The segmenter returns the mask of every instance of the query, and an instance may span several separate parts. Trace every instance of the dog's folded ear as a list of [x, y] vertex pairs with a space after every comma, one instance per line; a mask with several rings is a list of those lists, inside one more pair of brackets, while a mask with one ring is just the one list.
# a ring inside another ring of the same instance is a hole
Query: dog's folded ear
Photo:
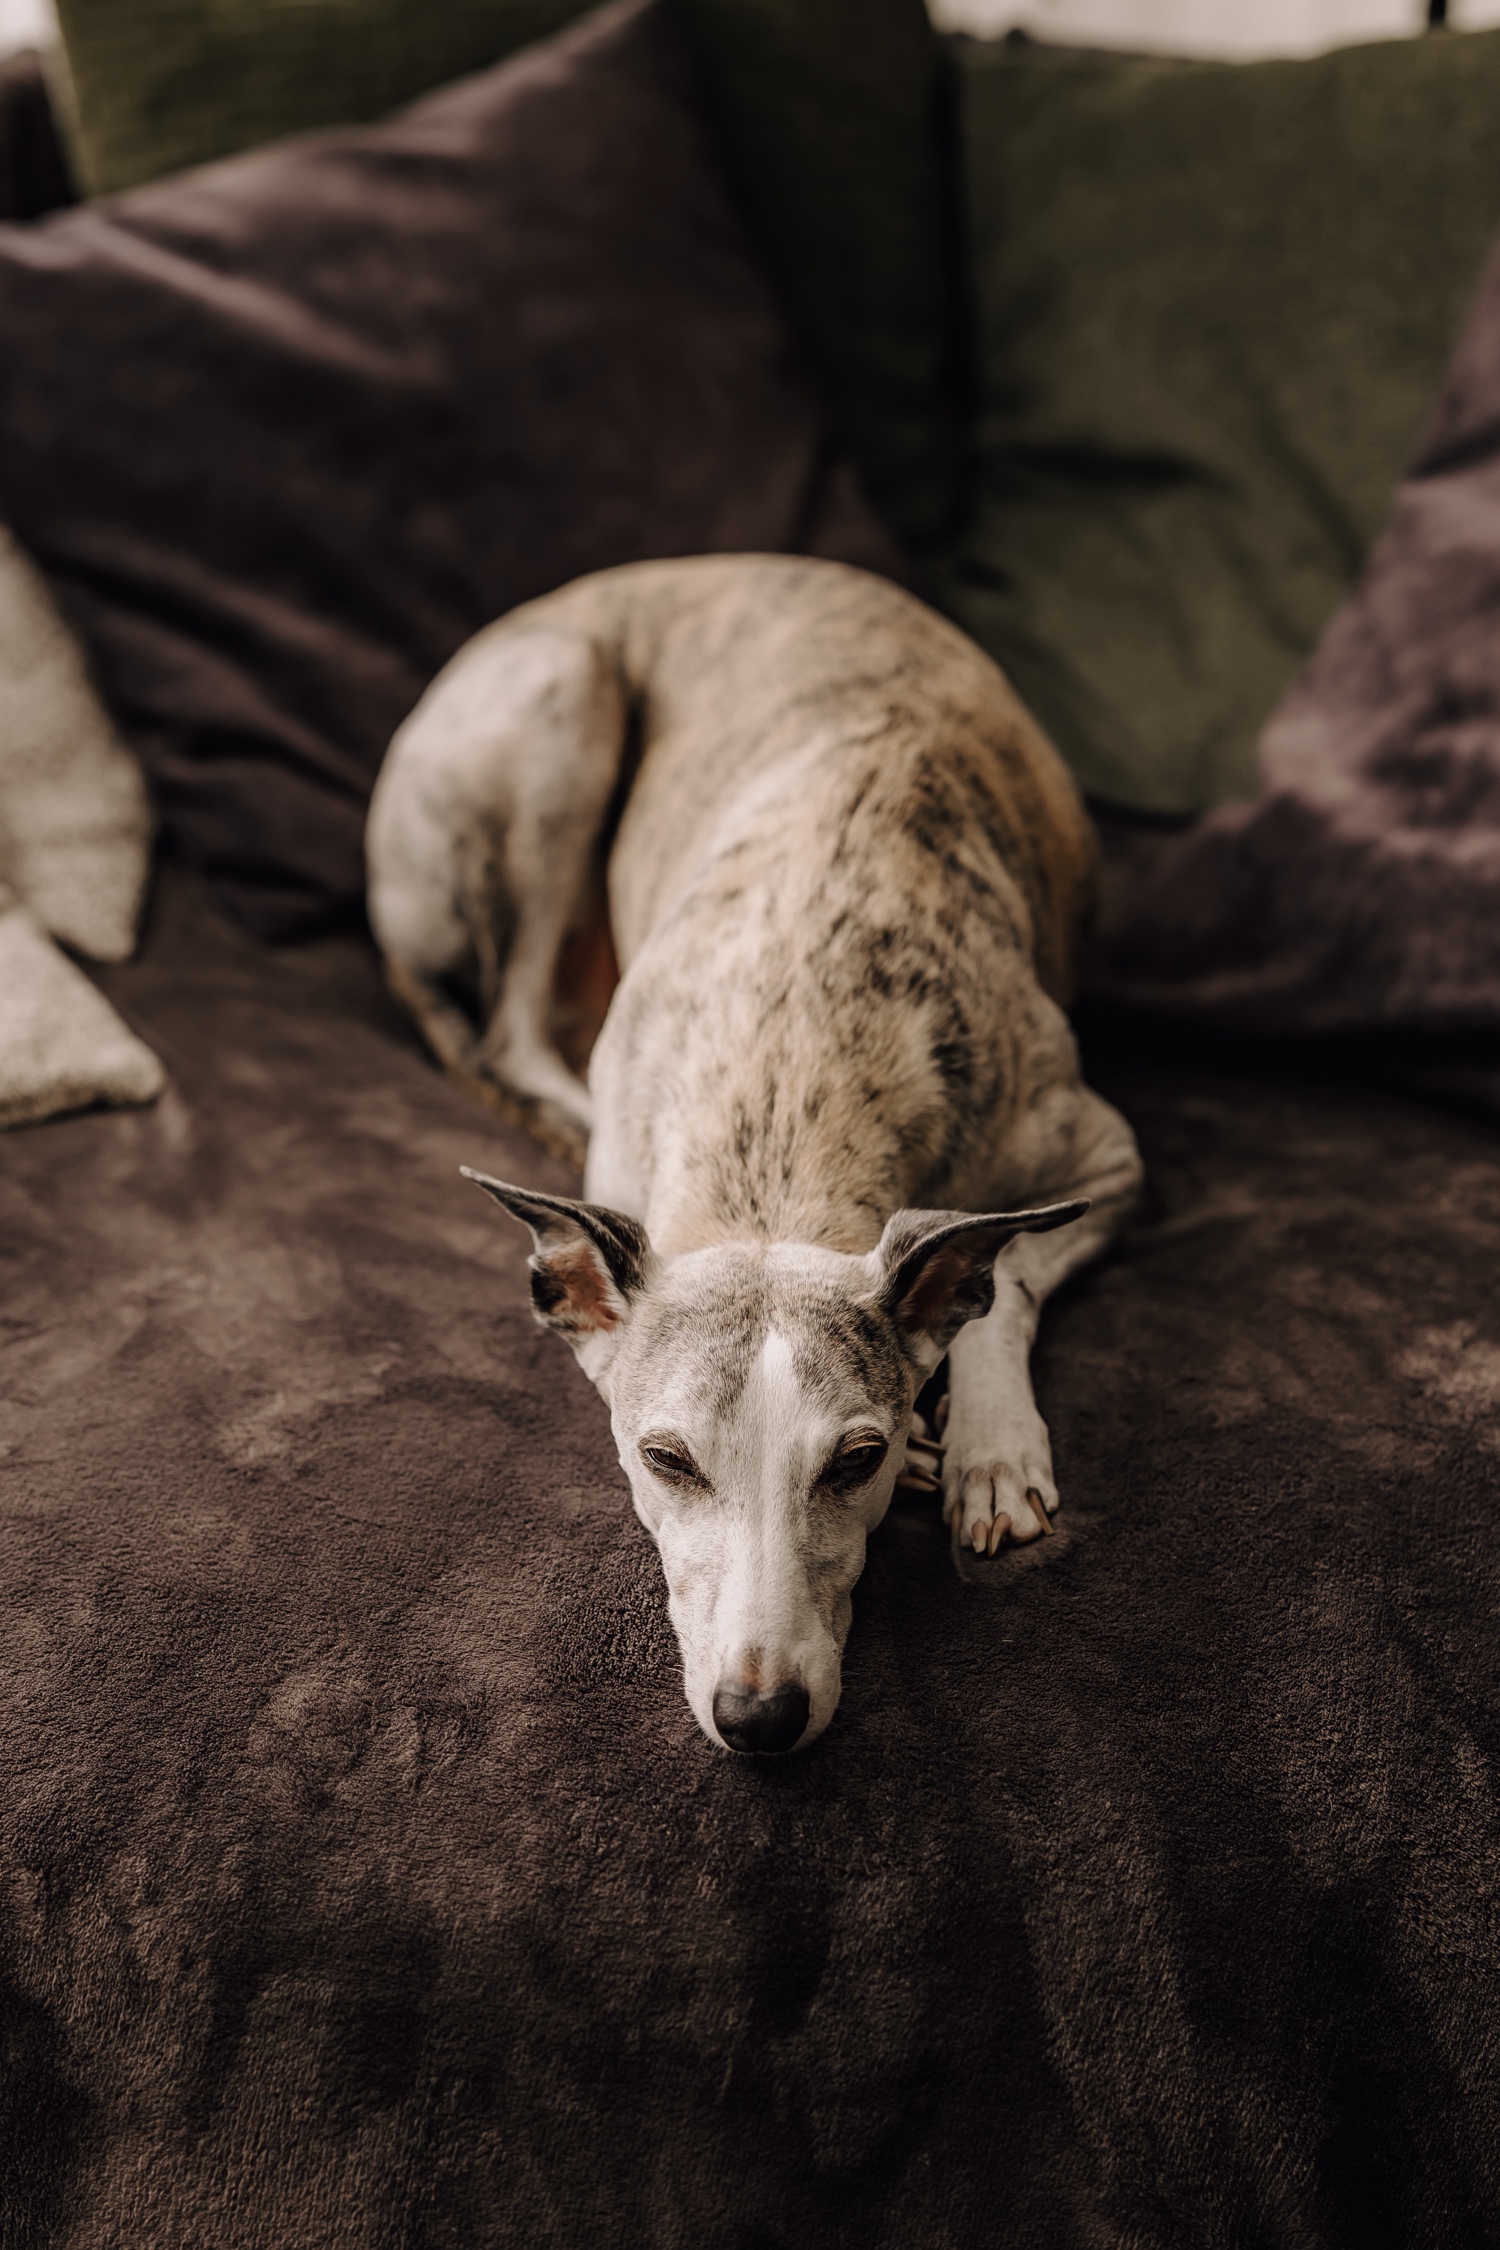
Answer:
[[459, 1170], [530, 1230], [533, 1240], [531, 1295], [537, 1320], [577, 1344], [617, 1328], [628, 1312], [631, 1300], [646, 1285], [652, 1254], [648, 1237], [634, 1219], [606, 1207], [544, 1194], [501, 1182], [464, 1166]]
[[1080, 1217], [1090, 1208], [1087, 1198], [1018, 1213], [980, 1215], [938, 1210], [897, 1210], [888, 1221], [872, 1259], [879, 1273], [874, 1297], [924, 1364], [934, 1365], [963, 1325], [990, 1312], [995, 1297], [994, 1265], [999, 1252], [1019, 1233], [1051, 1231]]

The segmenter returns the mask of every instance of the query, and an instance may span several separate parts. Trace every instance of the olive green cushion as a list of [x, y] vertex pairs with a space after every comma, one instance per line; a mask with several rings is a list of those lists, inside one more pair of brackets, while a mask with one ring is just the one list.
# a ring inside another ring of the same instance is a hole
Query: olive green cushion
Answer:
[[970, 528], [931, 581], [940, 599], [998, 658], [1092, 792], [1125, 805], [1181, 814], [1254, 790], [1256, 734], [1360, 570], [1426, 416], [1500, 212], [1500, 33], [1385, 42], [1306, 61], [1223, 66], [1104, 57], [1010, 43], [960, 49], [982, 385], [979, 488]]
[[698, 64], [700, 84], [745, 215], [822, 381], [840, 434], [858, 464], [867, 491], [894, 530], [916, 551], [951, 529], [957, 500], [959, 240], [944, 161], [944, 105], [952, 74], [921, 0], [674, 0], [675, 15]]
[[63, 105], [76, 170], [89, 193], [112, 191], [300, 131], [373, 119], [447, 80], [489, 65], [583, 14], [588, 0], [57, 0], [67, 65]]

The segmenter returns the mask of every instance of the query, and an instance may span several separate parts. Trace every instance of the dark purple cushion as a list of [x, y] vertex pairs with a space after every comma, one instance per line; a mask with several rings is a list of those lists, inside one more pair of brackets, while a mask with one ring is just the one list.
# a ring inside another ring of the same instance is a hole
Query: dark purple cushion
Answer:
[[1221, 809], [1176, 836], [1122, 824], [1107, 831], [1105, 902], [1092, 986], [1101, 995], [1243, 1029], [1284, 1034], [1392, 1027], [1427, 1033], [1500, 1030], [1500, 251], [1488, 269], [1425, 437], [1364, 577], [1260, 739], [1260, 799]]
[[879, 563], [882, 535], [830, 464], [821, 418], [718, 182], [683, 63], [657, 0], [625, 0], [547, 44], [427, 99], [386, 125], [319, 136], [213, 166], [29, 228], [0, 227], [0, 509], [47, 570], [91, 647], [104, 689], [145, 759], [168, 829], [244, 921], [267, 936], [293, 934], [361, 897], [363, 804], [389, 737], [434, 673], [470, 634], [505, 609], [595, 567], [694, 550], [808, 549]]

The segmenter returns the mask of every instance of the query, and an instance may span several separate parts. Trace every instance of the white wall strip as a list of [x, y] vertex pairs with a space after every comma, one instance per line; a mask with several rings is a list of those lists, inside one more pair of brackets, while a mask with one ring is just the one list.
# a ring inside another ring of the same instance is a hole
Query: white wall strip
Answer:
[[[1241, 59], [1312, 53], [1363, 40], [1406, 35], [1426, 26], [1426, 0], [929, 0], [930, 12], [940, 27], [989, 37], [1018, 24], [1043, 39], [1131, 50]], [[1500, 24], [1500, 0], [1449, 0], [1449, 21], [1458, 29]]]

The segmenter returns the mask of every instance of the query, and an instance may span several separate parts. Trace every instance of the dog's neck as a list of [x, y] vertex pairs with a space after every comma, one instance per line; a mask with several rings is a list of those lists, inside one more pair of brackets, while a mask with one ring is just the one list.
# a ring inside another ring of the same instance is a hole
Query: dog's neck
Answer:
[[729, 1243], [800, 1242], [861, 1256], [876, 1244], [888, 1213], [863, 1202], [836, 1202], [815, 1193], [779, 1192], [770, 1197], [760, 1192], [753, 1177], [747, 1176], [738, 1195], [704, 1187], [699, 1180], [674, 1179], [651, 1198], [646, 1226], [654, 1245], [667, 1257]]
[[767, 1071], [765, 1055], [748, 1055], [726, 1070], [721, 1051], [701, 1099], [676, 1103], [670, 1125], [658, 1128], [645, 1221], [652, 1240], [666, 1256], [729, 1242], [797, 1241], [860, 1256], [874, 1247], [892, 1210], [919, 1200], [939, 1152], [899, 1109], [865, 1100], [838, 1058], [799, 1061], [783, 1052], [780, 1070]]
[[928, 836], [920, 849], [897, 850], [912, 804], [930, 817], [934, 784], [922, 769], [896, 788], [888, 725], [848, 744], [821, 734], [726, 785], [705, 847], [691, 830], [676, 855], [656, 838], [667, 811], [647, 799], [641, 837], [625, 835], [610, 868], [610, 899], [625, 977], [605, 1034], [607, 1062], [595, 1089], [609, 1110], [609, 1142], [630, 1154], [622, 1168], [654, 1244], [670, 1255], [733, 1241], [796, 1241], [861, 1256], [875, 1245], [892, 1210], [962, 1201], [968, 1151], [979, 1127], [993, 1145], [1012, 1043], [993, 1034], [994, 1008], [975, 1004], [975, 972], [950, 924], [965, 918], [976, 955], [1001, 949], [1002, 970], [1028, 911], [983, 831], [946, 856]]

